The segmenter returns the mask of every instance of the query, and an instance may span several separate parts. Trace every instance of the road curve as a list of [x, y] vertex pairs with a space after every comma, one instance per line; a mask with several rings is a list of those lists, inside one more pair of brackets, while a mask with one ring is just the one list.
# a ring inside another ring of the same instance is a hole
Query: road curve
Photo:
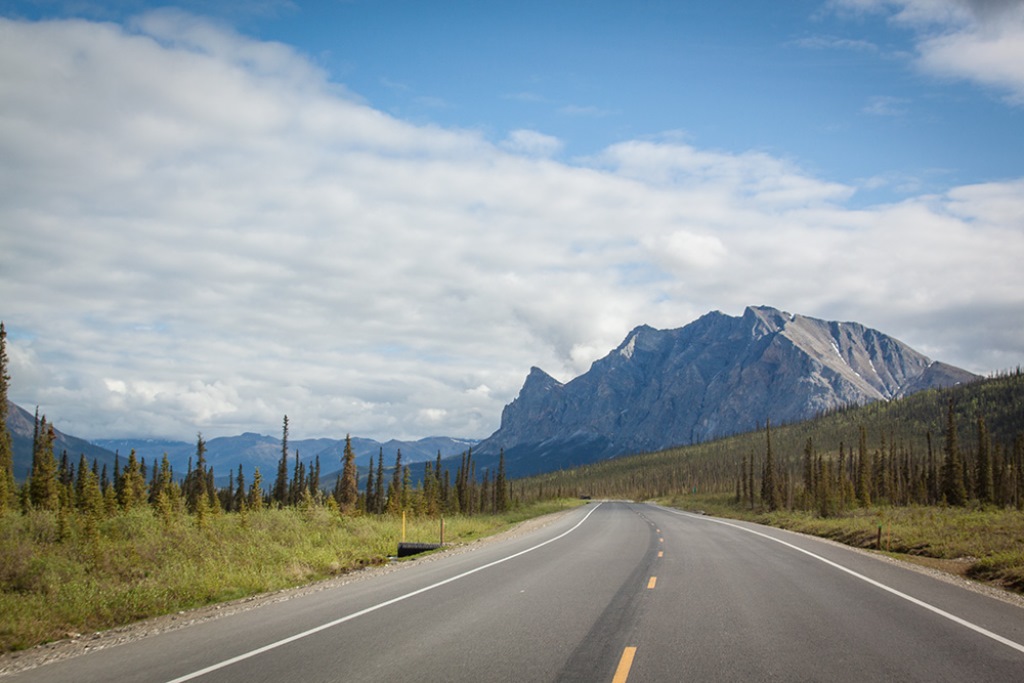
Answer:
[[533, 533], [416, 563], [395, 572], [317, 592], [18, 673], [10, 681], [238, 682], [277, 681], [647, 681], [1011, 681], [1024, 679], [1024, 608], [841, 547], [775, 529], [690, 514], [650, 505], [607, 502], [579, 507]]

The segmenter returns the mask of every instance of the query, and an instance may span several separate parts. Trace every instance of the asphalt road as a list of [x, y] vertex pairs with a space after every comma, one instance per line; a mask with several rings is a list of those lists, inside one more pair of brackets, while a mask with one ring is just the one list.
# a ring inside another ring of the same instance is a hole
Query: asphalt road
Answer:
[[596, 502], [573, 511], [527, 535], [413, 563], [400, 570], [47, 665], [12, 676], [11, 681], [241, 682], [279, 681], [630, 681], [1024, 681], [1024, 608], [850, 550], [778, 530], [636, 504]]

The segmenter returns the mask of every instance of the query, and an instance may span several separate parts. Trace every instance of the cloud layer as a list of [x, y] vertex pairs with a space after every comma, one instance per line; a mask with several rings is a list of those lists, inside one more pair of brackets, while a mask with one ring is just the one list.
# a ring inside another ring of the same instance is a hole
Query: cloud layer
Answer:
[[79, 21], [0, 22], [0, 317], [8, 324], [13, 400], [40, 407], [64, 430], [80, 436], [231, 434], [246, 430], [274, 433], [286, 412], [296, 437], [350, 433], [377, 438], [490, 435], [533, 364], [567, 380], [614, 347], [635, 324], [677, 327], [714, 308], [737, 315], [748, 304], [767, 304], [810, 315], [863, 322], [900, 338], [933, 357], [981, 372], [1015, 366], [1024, 356], [1024, 298], [1019, 270], [1024, 252], [1024, 179], [963, 187], [890, 205], [853, 209], [846, 204], [857, 189], [814, 177], [793, 161], [754, 151], [741, 154], [699, 149], [672, 138], [627, 141], [569, 163], [552, 160], [562, 142], [539, 131], [513, 130], [494, 143], [478, 132], [409, 124], [371, 108], [286, 45], [255, 41], [180, 12], [147, 13], [128, 27]]

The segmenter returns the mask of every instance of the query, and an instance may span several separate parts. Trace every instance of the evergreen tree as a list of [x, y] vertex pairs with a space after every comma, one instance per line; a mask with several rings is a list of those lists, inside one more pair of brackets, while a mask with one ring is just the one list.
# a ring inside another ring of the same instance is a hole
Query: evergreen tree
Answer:
[[401, 452], [398, 448], [394, 469], [392, 473], [392, 477], [388, 487], [386, 509], [389, 514], [396, 514], [402, 511], [402, 473]]
[[[172, 513], [181, 509], [182, 505], [181, 491], [178, 485], [174, 480], [173, 473], [167, 454], [163, 453], [159, 473], [155, 475], [155, 494], [151, 491], [154, 508], [160, 513], [166, 524], [171, 523]], [[154, 467], [154, 472], [158, 468]]]
[[747, 487], [749, 499], [749, 505], [750, 509], [754, 509], [755, 503], [755, 491], [754, 482], [755, 478], [754, 473], [755, 468], [753, 451], [752, 451], [749, 458], [748, 485]]
[[928, 504], [933, 505], [938, 503], [941, 495], [941, 480], [936, 462], [932, 439], [932, 434], [929, 429], [926, 433], [927, 453], [926, 473], [927, 493], [927, 500]]
[[436, 515], [438, 511], [438, 494], [436, 486], [436, 480], [433, 473], [433, 466], [430, 460], [424, 461], [424, 469], [422, 485], [422, 505], [424, 513], [431, 516]]
[[295, 454], [294, 468], [292, 480], [288, 487], [287, 500], [287, 504], [292, 505], [297, 505], [301, 498], [301, 493], [305, 486], [305, 470], [304, 465], [300, 460], [299, 451], [296, 449]]
[[98, 551], [99, 533], [99, 524], [104, 514], [105, 507], [103, 495], [98, 478], [92, 469], [79, 467], [79, 473], [81, 480], [81, 491], [78, 502], [84, 521], [85, 535], [93, 547]]
[[57, 511], [59, 503], [58, 482], [56, 477], [57, 465], [53, 451], [53, 445], [55, 438], [55, 432], [52, 426], [47, 424], [45, 416], [36, 424], [31, 477], [28, 486], [29, 499], [32, 507], [39, 509]]
[[377, 514], [383, 514], [385, 510], [386, 505], [383, 462], [383, 452], [381, 447], [378, 459], [377, 474], [376, 472], [374, 497], [375, 505], [374, 512]]
[[250, 509], [257, 511], [261, 510], [263, 506], [262, 476], [258, 467], [254, 468], [253, 481], [249, 489], [248, 501], [248, 505]]
[[815, 467], [813, 446], [811, 438], [808, 438], [804, 449], [803, 472], [804, 500], [804, 507], [808, 509], [814, 501], [815, 493]]
[[376, 502], [375, 495], [376, 491], [374, 478], [375, 474], [374, 460], [372, 456], [369, 463], [365, 487], [365, 511], [368, 513], [376, 513]]
[[285, 414], [283, 421], [281, 452], [281, 457], [278, 464], [277, 474], [272, 491], [271, 500], [279, 506], [283, 506], [287, 504], [288, 500], [289, 484], [288, 479], [288, 418]]
[[947, 504], [959, 506], [966, 504], [967, 500], [967, 495], [963, 471], [963, 465], [959, 449], [958, 437], [952, 398], [949, 400], [945, 442], [945, 457], [942, 469], [942, 494]]
[[207, 488], [207, 477], [205, 460], [206, 444], [200, 433], [197, 437], [196, 455], [197, 461], [195, 469], [191, 471], [186, 481], [186, 501], [189, 511], [196, 516], [196, 523], [201, 529], [205, 524], [205, 518], [209, 510], [209, 494]]
[[779, 487], [776, 480], [776, 470], [771, 442], [770, 421], [766, 422], [766, 455], [762, 483], [762, 490], [761, 495], [763, 504], [770, 510], [777, 510], [780, 506], [780, 498]]
[[856, 477], [856, 496], [858, 504], [863, 507], [867, 507], [871, 505], [871, 473], [872, 469], [868, 454], [866, 442], [866, 429], [862, 424], [859, 428], [858, 447], [858, 455]]
[[988, 503], [993, 501], [994, 482], [992, 461], [991, 442], [984, 418], [980, 415], [977, 419], [978, 441], [978, 449], [976, 477], [976, 498], [983, 503]]
[[498, 470], [494, 484], [495, 501], [494, 510], [497, 513], [504, 513], [508, 508], [508, 484], [506, 479], [504, 451], [502, 447], [499, 452], [499, 461]]
[[235, 483], [236, 487], [233, 498], [233, 509], [240, 512], [245, 510], [248, 506], [246, 501], [247, 493], [243, 471], [243, 467], [240, 462]]
[[8, 412], [8, 390], [10, 377], [7, 373], [8, 359], [6, 348], [6, 333], [3, 322], [0, 320], [0, 518], [8, 511], [14, 510], [17, 503], [17, 489], [13, 469], [13, 441], [6, 424]]
[[319, 454], [316, 455], [314, 464], [310, 470], [310, 474], [308, 478], [308, 489], [313, 497], [319, 500], [321, 491], [320, 479], [321, 469]]
[[346, 435], [345, 445], [343, 455], [343, 465], [338, 503], [342, 514], [350, 514], [355, 511], [358, 500], [358, 475], [355, 463], [355, 455], [351, 443], [350, 435]]
[[412, 479], [410, 466], [406, 465], [402, 467], [402, 476], [400, 494], [400, 502], [401, 510], [406, 511], [412, 509]]
[[127, 465], [121, 476], [121, 482], [118, 490], [120, 507], [127, 511], [146, 504], [148, 498], [145, 479], [142, 474], [140, 465], [136, 458], [135, 450], [131, 449]]

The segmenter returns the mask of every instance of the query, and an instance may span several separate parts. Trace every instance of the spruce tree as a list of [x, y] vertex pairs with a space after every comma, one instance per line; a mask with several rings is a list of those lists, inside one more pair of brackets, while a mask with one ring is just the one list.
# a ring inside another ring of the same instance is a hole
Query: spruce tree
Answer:
[[262, 476], [258, 467], [254, 468], [253, 481], [249, 489], [248, 501], [248, 505], [250, 509], [257, 511], [261, 510], [263, 506]]
[[121, 483], [118, 488], [119, 500], [122, 509], [128, 511], [146, 504], [147, 500], [146, 483], [141, 471], [141, 467], [136, 457], [136, 453], [133, 448], [130, 452], [128, 463], [124, 471], [121, 475]]
[[374, 479], [375, 474], [374, 460], [372, 456], [369, 463], [365, 487], [365, 511], [368, 513], [373, 513], [376, 511], [375, 490], [376, 492]]
[[866, 442], [866, 429], [862, 424], [859, 429], [858, 444], [858, 456], [855, 487], [856, 485], [856, 496], [858, 504], [863, 507], [867, 507], [871, 505], [871, 473], [872, 469], [868, 454]]
[[2, 321], [0, 321], [0, 518], [5, 513], [14, 509], [17, 504], [17, 489], [13, 469], [13, 441], [6, 424], [8, 412], [8, 390], [10, 378], [7, 373], [8, 361], [6, 349], [6, 332]]
[[350, 435], [346, 435], [345, 445], [343, 455], [343, 465], [338, 502], [341, 514], [350, 514], [355, 511], [358, 500], [358, 475], [355, 460], [355, 455], [352, 448]]
[[508, 495], [504, 451], [502, 447], [499, 452], [499, 461], [498, 470], [494, 484], [495, 490], [495, 512], [500, 514], [508, 510]]
[[396, 514], [402, 511], [402, 474], [401, 451], [398, 448], [394, 469], [392, 473], [392, 477], [388, 487], [386, 509], [389, 514]]
[[766, 455], [762, 483], [762, 490], [761, 495], [763, 504], [771, 511], [776, 510], [780, 507], [779, 487], [776, 481], [776, 471], [774, 461], [774, 456], [771, 443], [770, 420], [766, 424]]
[[238, 467], [237, 475], [235, 483], [236, 489], [233, 495], [233, 506], [234, 511], [239, 512], [245, 511], [247, 507], [246, 500], [247, 493], [243, 471], [243, 467], [241, 462]]
[[967, 495], [959, 446], [953, 403], [951, 398], [948, 407], [948, 411], [945, 440], [945, 457], [942, 468], [942, 494], [947, 504], [958, 506], [966, 505]]
[[983, 503], [988, 503], [993, 501], [994, 482], [992, 462], [991, 443], [984, 417], [980, 416], [977, 419], [978, 441], [978, 449], [976, 477], [976, 498]]
[[44, 415], [37, 425], [33, 451], [33, 459], [31, 477], [28, 486], [29, 499], [31, 506], [37, 509], [57, 511], [59, 503], [58, 483], [56, 475], [57, 471], [57, 465], [53, 451], [53, 445], [55, 438], [55, 432], [52, 426], [47, 423]]
[[195, 469], [190, 473], [192, 479], [187, 481], [186, 500], [189, 510], [196, 516], [196, 525], [201, 528], [205, 525], [205, 519], [209, 509], [209, 494], [207, 488], [207, 476], [205, 462], [206, 444], [200, 433], [197, 437], [197, 444], [196, 448], [197, 460]]
[[803, 470], [804, 504], [804, 508], [810, 508], [815, 500], [815, 467], [813, 443], [811, 438], [807, 438], [804, 450]]
[[310, 470], [310, 474], [307, 481], [307, 485], [311, 495], [318, 500], [320, 499], [321, 488], [320, 481], [321, 467], [319, 455], [316, 455], [314, 464]]
[[384, 514], [386, 503], [384, 477], [383, 452], [382, 448], [379, 452], [374, 495], [375, 506], [373, 511], [377, 514]]
[[285, 414], [283, 421], [281, 452], [281, 457], [278, 464], [277, 474], [272, 491], [271, 500], [279, 506], [283, 506], [287, 504], [289, 487], [288, 476], [288, 418]]

